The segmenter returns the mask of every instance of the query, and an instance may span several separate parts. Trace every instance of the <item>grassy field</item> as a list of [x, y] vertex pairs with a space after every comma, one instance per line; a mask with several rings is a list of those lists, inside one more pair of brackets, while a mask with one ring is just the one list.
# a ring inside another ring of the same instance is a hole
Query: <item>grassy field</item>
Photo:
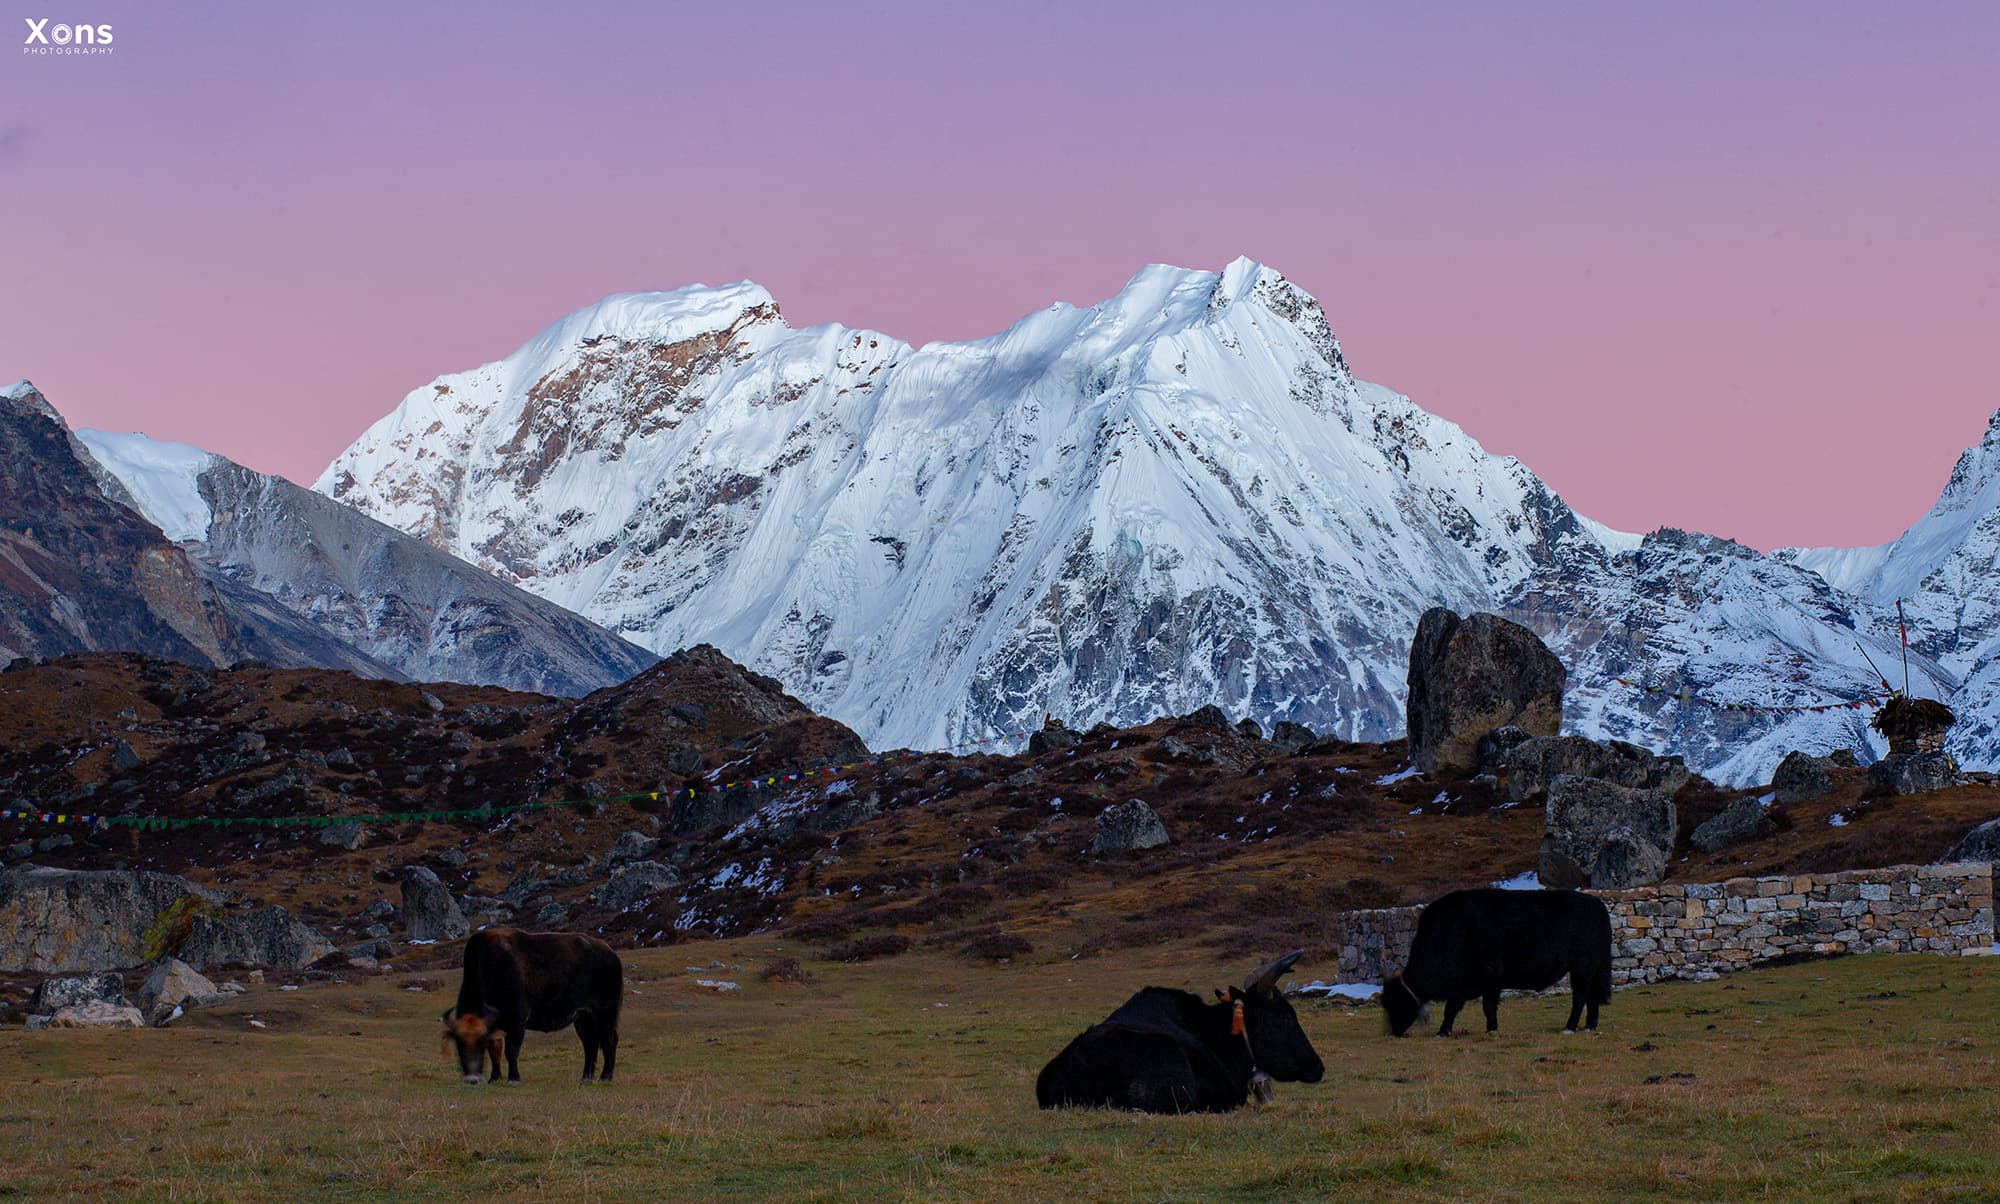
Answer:
[[[1036, 1110], [1031, 1086], [1042, 1063], [1076, 1032], [1147, 981], [1205, 990], [1248, 969], [1180, 949], [1070, 963], [985, 967], [920, 955], [858, 965], [806, 963], [810, 984], [763, 983], [756, 971], [792, 950], [754, 939], [633, 954], [618, 1083], [579, 1086], [580, 1049], [572, 1034], [529, 1034], [520, 1087], [464, 1087], [439, 1050], [437, 1016], [456, 987], [456, 973], [386, 976], [360, 984], [261, 989], [162, 1031], [98, 1033], [0, 1031], [0, 1194], [24, 1198], [264, 1199], [309, 1194], [316, 1200], [430, 1197], [850, 1199], [1720, 1199], [2000, 1200], [1999, 959], [1851, 958], [1620, 992], [1598, 1037], [1561, 1037], [1561, 998], [1508, 1000], [1499, 1037], [1387, 1039], [1373, 1010], [1304, 1003], [1300, 1016], [1329, 1068], [1321, 1085], [1281, 1085], [1274, 1105], [1211, 1118]], [[695, 988], [689, 968], [718, 962], [700, 975], [742, 982], [740, 996]]]

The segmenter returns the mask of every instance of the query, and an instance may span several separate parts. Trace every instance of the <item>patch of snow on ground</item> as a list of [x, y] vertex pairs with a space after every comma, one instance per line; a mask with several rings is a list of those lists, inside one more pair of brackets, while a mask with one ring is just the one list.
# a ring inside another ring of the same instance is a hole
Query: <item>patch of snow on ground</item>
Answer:
[[1528, 870], [1507, 879], [1492, 882], [1490, 885], [1496, 888], [1507, 890], [1538, 890], [1543, 888], [1536, 871]]
[[1386, 786], [1415, 777], [1420, 776], [1420, 772], [1415, 766], [1409, 766], [1401, 771], [1381, 776], [1375, 780], [1374, 784], [1378, 786]]
[[1759, 805], [1767, 807], [1773, 804], [1775, 797], [1775, 792], [1768, 792], [1756, 798]]
[[1831, 827], [1842, 827], [1847, 826], [1847, 819], [1842, 815], [1838, 813], [1829, 815], [1828, 822]]
[[1359, 1002], [1370, 1000], [1380, 993], [1380, 985], [1367, 983], [1330, 983], [1317, 980], [1294, 987], [1288, 994], [1297, 996], [1350, 999]]

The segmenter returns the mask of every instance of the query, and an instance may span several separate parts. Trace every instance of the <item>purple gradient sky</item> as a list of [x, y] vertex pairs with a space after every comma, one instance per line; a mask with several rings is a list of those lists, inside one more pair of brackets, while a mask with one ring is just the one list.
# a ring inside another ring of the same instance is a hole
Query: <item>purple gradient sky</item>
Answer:
[[305, 482], [368, 424], [433, 376], [501, 357], [555, 318], [610, 292], [755, 278], [796, 325], [838, 320], [916, 341], [986, 335], [1052, 300], [1099, 301], [1148, 261], [1215, 268], [1244, 253], [1280, 269], [1322, 300], [1356, 370], [1459, 422], [1491, 450], [1518, 455], [1586, 515], [1628, 530], [1687, 525], [1762, 546], [1885, 542], [1923, 512], [2000, 401], [1990, 365], [2000, 322], [2000, 4], [1566, 5], [1133, 4], [579, 5], [346, 5], [311, 11], [267, 4], [38, 3], [29, 15], [114, 24], [116, 54], [91, 60], [21, 57], [21, 13], [0, 40], [0, 378], [32, 377], [73, 423], [188, 441]]

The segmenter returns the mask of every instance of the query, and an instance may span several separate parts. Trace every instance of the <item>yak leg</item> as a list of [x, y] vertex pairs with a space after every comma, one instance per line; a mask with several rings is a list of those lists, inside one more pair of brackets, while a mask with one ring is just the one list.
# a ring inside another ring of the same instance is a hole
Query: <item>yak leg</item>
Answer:
[[512, 1082], [521, 1081], [518, 1069], [518, 1056], [524, 1037], [524, 1030], [520, 1028], [513, 1028], [506, 1031], [505, 1052], [508, 1069], [507, 1081]]
[[1449, 1037], [1456, 1017], [1466, 1002], [1466, 998], [1449, 998], [1445, 1003], [1441, 1027], [1438, 1031], [1437, 1036], [1442, 1037]]
[[599, 1082], [610, 1083], [613, 1079], [617, 1041], [617, 1034], [615, 1020], [608, 1022], [596, 1022], [598, 1040], [603, 1056], [603, 1064]]
[[583, 1068], [580, 1081], [590, 1082], [595, 1080], [599, 1043], [594, 1023], [590, 1015], [579, 1013], [574, 1020], [574, 1027], [583, 1045], [584, 1057]]
[[1586, 1027], [1590, 1032], [1595, 1033], [1598, 1027], [1599, 1003], [1594, 997], [1587, 1003], [1587, 1014]]
[[1482, 1004], [1486, 1025], [1486, 1030], [1489, 1034], [1498, 1031], [1498, 1009], [1501, 992], [1497, 987], [1486, 992], [1482, 998]]

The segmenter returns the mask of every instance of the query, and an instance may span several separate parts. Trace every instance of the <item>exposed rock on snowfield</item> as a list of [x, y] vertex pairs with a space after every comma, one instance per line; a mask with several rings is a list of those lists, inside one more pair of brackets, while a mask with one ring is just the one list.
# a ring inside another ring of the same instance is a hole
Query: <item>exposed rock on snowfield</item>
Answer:
[[1408, 661], [1407, 720], [1412, 764], [1425, 773], [1472, 772], [1478, 768], [1480, 739], [1498, 727], [1517, 727], [1533, 735], [1554, 736], [1561, 728], [1565, 671], [1560, 661], [1528, 629], [1490, 614], [1475, 614], [1464, 619], [1446, 608], [1432, 608], [1420, 618]]
[[1659, 882], [1671, 855], [1679, 826], [1671, 794], [1664, 790], [1631, 789], [1595, 779], [1559, 774], [1549, 785], [1538, 875], [1543, 886], [1552, 889], [1619, 889]]

